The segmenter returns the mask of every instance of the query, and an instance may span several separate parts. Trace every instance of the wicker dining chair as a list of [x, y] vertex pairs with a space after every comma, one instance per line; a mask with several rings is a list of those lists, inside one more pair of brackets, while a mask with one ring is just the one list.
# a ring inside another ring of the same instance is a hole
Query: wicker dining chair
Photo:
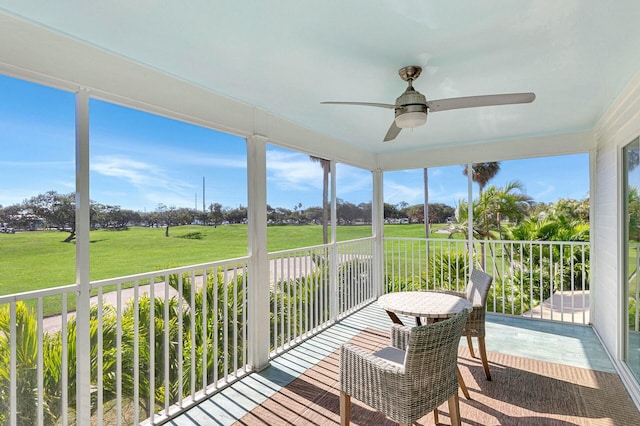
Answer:
[[460, 425], [458, 390], [457, 357], [459, 340], [469, 314], [466, 309], [447, 320], [423, 326], [409, 327], [394, 324], [391, 329], [391, 346], [374, 353], [370, 353], [354, 345], [346, 343], [341, 346], [340, 359], [340, 403], [341, 425], [348, 425], [350, 421], [351, 396], [378, 410], [393, 420], [408, 426], [432, 410], [438, 424], [438, 407], [448, 400], [451, 424]]
[[467, 338], [468, 345], [471, 356], [475, 358], [475, 353], [473, 348], [472, 337], [477, 337], [480, 355], [486, 379], [490, 381], [491, 377], [486, 353], [485, 336], [486, 332], [485, 328], [486, 304], [489, 291], [493, 281], [493, 277], [480, 270], [473, 269], [465, 292], [446, 291], [446, 293], [460, 296], [466, 299], [473, 304], [473, 309], [470, 314], [462, 334]]

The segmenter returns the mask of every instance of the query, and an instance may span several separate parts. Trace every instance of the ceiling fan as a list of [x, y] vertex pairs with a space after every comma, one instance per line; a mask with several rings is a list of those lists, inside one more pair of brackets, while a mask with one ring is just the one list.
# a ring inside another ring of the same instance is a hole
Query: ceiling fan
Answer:
[[428, 112], [435, 112], [454, 109], [511, 104], [530, 103], [534, 101], [535, 93], [517, 93], [462, 97], [427, 101], [426, 97], [413, 88], [413, 82], [421, 75], [422, 67], [413, 65], [401, 68], [398, 72], [401, 78], [408, 83], [408, 88], [396, 100], [395, 104], [360, 102], [320, 102], [324, 104], [336, 104], [370, 106], [386, 108], [395, 110], [395, 119], [392, 123], [384, 139], [385, 142], [395, 139], [403, 128], [414, 128], [425, 124]]

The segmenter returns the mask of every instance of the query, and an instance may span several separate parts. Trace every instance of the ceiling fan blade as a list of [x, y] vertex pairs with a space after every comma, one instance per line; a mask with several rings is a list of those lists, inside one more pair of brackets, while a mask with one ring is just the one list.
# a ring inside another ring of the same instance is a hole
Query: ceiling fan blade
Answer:
[[376, 103], [364, 102], [342, 102], [324, 101], [326, 102], [321, 102], [321, 104], [336, 104], [347, 105], [368, 106], [378, 107], [390, 109], [394, 109], [397, 107], [393, 104]]
[[383, 141], [386, 142], [390, 141], [396, 138], [402, 129], [396, 125], [395, 120], [394, 120], [391, 125]]
[[488, 106], [527, 103], [534, 102], [535, 97], [535, 93], [528, 93], [521, 93], [503, 94], [476, 96], [451, 98], [430, 101], [426, 102], [430, 112], [434, 112], [446, 110], [467, 108]]

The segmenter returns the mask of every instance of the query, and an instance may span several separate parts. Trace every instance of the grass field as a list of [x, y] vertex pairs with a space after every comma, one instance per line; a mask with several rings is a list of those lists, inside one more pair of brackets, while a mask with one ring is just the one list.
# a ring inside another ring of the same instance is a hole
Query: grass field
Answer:
[[[247, 255], [247, 225], [229, 225], [216, 227], [192, 226], [171, 227], [169, 239], [164, 236], [164, 228], [135, 227], [122, 231], [97, 230], [91, 232], [90, 257], [90, 280], [96, 280], [124, 276], [132, 274], [239, 257]], [[15, 234], [0, 234], [0, 295], [10, 294], [71, 284], [75, 282], [75, 244], [62, 242], [68, 234], [55, 231], [40, 231], [36, 232], [19, 232]], [[268, 248], [270, 252], [322, 244], [322, 227], [316, 225], [268, 227]], [[385, 225], [385, 235], [391, 237], [424, 237], [424, 229], [422, 224], [402, 224], [398, 225]], [[371, 236], [371, 226], [341, 226], [336, 229], [338, 242]], [[445, 225], [435, 225], [434, 231]], [[435, 237], [443, 237], [443, 234], [431, 234]]]

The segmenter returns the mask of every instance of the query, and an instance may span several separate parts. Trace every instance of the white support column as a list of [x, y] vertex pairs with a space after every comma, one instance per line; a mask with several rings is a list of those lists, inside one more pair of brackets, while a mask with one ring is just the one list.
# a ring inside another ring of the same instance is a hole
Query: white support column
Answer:
[[468, 173], [467, 172], [468, 188], [468, 227], [469, 267], [469, 275], [474, 268], [473, 259], [474, 252], [473, 239], [473, 224], [474, 220], [473, 213], [473, 163], [467, 163], [467, 167]]
[[426, 289], [429, 289], [429, 276], [430, 268], [429, 270], [430, 248], [430, 233], [429, 210], [429, 195], [428, 172], [428, 168], [424, 167], [423, 170], [423, 190], [424, 194], [423, 209], [423, 215], [425, 234], [425, 281]]
[[372, 172], [373, 185], [372, 204], [372, 227], [373, 235], [375, 240], [373, 258], [374, 278], [374, 285], [377, 297], [385, 293], [384, 273], [384, 213], [383, 190], [383, 171], [379, 169]]
[[77, 424], [90, 424], [91, 394], [90, 337], [90, 274], [90, 257], [89, 253], [90, 229], [89, 164], [89, 95], [87, 90], [81, 89], [76, 95], [76, 157], [75, 161], [76, 171], [76, 196], [75, 200], [76, 224], [76, 322], [77, 326], [76, 345], [76, 406]]
[[250, 259], [248, 292], [247, 296], [248, 311], [249, 349], [248, 347], [249, 362], [254, 370], [258, 371], [268, 367], [270, 344], [269, 268], [267, 245], [266, 159], [266, 138], [259, 136], [253, 136], [247, 140], [248, 221], [248, 246]]
[[335, 161], [331, 160], [330, 165], [330, 176], [331, 180], [330, 182], [331, 202], [331, 216], [330, 218], [332, 226], [331, 229], [331, 243], [335, 244], [337, 240], [336, 234], [337, 224], [337, 207], [336, 184], [336, 165]]
[[[589, 150], [589, 225], [591, 230], [597, 229], [594, 223], [595, 213], [595, 207], [597, 203], [596, 196], [596, 185], [595, 178], [597, 171], [597, 149], [593, 148]], [[589, 322], [591, 326], [596, 318], [595, 309], [598, 289], [596, 285], [590, 283], [589, 288], [590, 292], [589, 297]], [[590, 263], [590, 271], [589, 275], [593, 283], [597, 274], [597, 263], [592, 260]], [[589, 252], [593, 255], [596, 251], [596, 239], [593, 233], [589, 239]], [[624, 271], [621, 262], [618, 265], [620, 271]], [[623, 304], [623, 298], [619, 297], [618, 303]], [[621, 155], [618, 153], [618, 166], [619, 164]], [[618, 217], [622, 217], [618, 210], [616, 213]], [[619, 306], [619, 309], [626, 309], [626, 306]], [[617, 185], [620, 185], [620, 178], [618, 176]], [[617, 328], [622, 331], [622, 326]], [[621, 204], [619, 203], [618, 209]]]
[[339, 290], [338, 285], [338, 261], [336, 229], [337, 227], [337, 208], [336, 185], [336, 165], [333, 159], [330, 163], [330, 183], [331, 203], [330, 216], [331, 230], [330, 253], [330, 278], [330, 318], [334, 321], [337, 319], [339, 306], [338, 305], [338, 294]]

